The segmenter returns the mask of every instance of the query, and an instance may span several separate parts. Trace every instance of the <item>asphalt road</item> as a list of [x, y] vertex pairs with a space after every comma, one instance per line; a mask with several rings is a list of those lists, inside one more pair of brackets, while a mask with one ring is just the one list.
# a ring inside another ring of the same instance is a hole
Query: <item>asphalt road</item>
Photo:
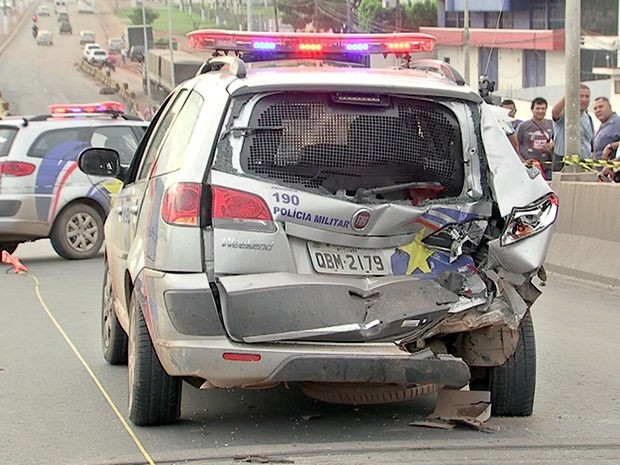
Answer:
[[127, 422], [127, 368], [107, 366], [101, 355], [99, 331], [100, 293], [103, 266], [101, 257], [86, 261], [65, 261], [55, 256], [47, 240], [19, 246], [17, 254], [28, 268], [28, 274], [1, 273], [0, 352], [0, 464], [118, 464], [151, 463], [233, 464], [253, 455], [255, 461], [292, 460], [296, 464], [361, 464], [382, 463], [462, 464], [580, 464], [603, 465], [620, 463], [620, 377], [614, 361], [620, 345], [617, 334], [620, 327], [619, 290], [552, 274], [533, 310], [538, 348], [538, 385], [534, 416], [526, 418], [492, 418], [488, 423], [501, 429], [496, 433], [484, 433], [464, 426], [448, 431], [410, 426], [413, 421], [425, 420], [436, 404], [434, 395], [406, 403], [381, 406], [352, 407], [323, 404], [304, 397], [296, 386], [281, 386], [273, 390], [255, 391], [232, 390], [200, 391], [185, 385], [181, 420], [177, 425], [141, 429]]

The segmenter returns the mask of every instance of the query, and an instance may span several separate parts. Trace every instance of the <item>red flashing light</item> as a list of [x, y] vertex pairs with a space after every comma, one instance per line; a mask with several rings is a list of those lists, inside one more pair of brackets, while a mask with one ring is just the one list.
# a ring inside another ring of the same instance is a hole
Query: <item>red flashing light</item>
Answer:
[[105, 101], [105, 102], [85, 104], [54, 104], [49, 106], [50, 113], [53, 115], [58, 116], [105, 113], [124, 113], [125, 109], [123, 104], [115, 101]]
[[272, 215], [265, 201], [259, 196], [238, 190], [214, 186], [212, 189], [213, 199], [212, 214], [214, 218], [272, 221]]
[[161, 218], [168, 224], [186, 226], [197, 226], [199, 223], [199, 216], [202, 187], [200, 183], [179, 183], [169, 187], [164, 194]]
[[229, 361], [257, 362], [261, 360], [261, 354], [234, 353], [226, 352], [223, 355], [223, 359]]
[[27, 176], [31, 174], [35, 171], [36, 166], [33, 164], [22, 162], [8, 161], [0, 162], [0, 175], [10, 176], [14, 177], [18, 177]]
[[417, 52], [431, 52], [437, 39], [430, 35], [419, 33], [363, 34], [313, 33], [275, 33], [213, 30], [209, 29], [202, 29], [186, 33], [190, 43], [193, 47], [224, 51], [247, 52], [259, 52], [267, 56], [271, 53], [305, 54], [309, 52], [332, 54], [342, 53], [349, 54], [381, 54], [390, 53], [395, 54]]

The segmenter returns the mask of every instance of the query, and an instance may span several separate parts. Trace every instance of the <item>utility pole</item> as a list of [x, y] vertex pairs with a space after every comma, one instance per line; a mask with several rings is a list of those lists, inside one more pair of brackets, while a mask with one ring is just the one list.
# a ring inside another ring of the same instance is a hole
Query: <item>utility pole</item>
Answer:
[[142, 0], [142, 12], [143, 26], [144, 48], [144, 77], [146, 81], [147, 103], [150, 108], [152, 101], [151, 90], [151, 86], [149, 72], [149, 66], [148, 49], [149, 51], [146, 19], [145, 4], [145, 0]]
[[8, 35], [9, 31], [9, 24], [6, 6], [7, 6], [6, 0], [3, 0], [3, 22], [2, 20], [3, 27], [3, 31], [5, 35]]
[[470, 37], [469, 24], [469, 0], [464, 0], [464, 33], [463, 37], [464, 47], [463, 49], [464, 53], [464, 78], [467, 84], [471, 82], [470, 77], [470, 58], [469, 41]]
[[166, 0], [167, 11], [168, 17], [168, 39], [170, 54], [170, 60], [172, 64], [170, 74], [171, 83], [171, 87], [173, 90], [176, 86], [176, 82], [174, 58], [173, 44], [172, 27], [172, 20], [171, 11], [170, 0]]
[[275, 21], [275, 32], [279, 32], [279, 18], [278, 9], [277, 0], [273, 0], [273, 4]]
[[313, 27], [314, 31], [312, 32], [318, 32], [318, 4], [317, 0], [314, 0], [314, 6], [313, 23]]
[[401, 9], [400, 0], [396, 0], [396, 22], [395, 26], [396, 30], [395, 32], [399, 32], [401, 31], [402, 21], [402, 14]]
[[565, 10], [565, 88], [566, 86], [565, 99], [564, 121], [565, 129], [565, 155], [581, 154], [580, 93], [579, 85], [580, 83], [580, 30], [581, 8], [580, 0], [567, 0]]
[[252, 29], [252, 0], [246, 0], [247, 10], [247, 31], [251, 31]]

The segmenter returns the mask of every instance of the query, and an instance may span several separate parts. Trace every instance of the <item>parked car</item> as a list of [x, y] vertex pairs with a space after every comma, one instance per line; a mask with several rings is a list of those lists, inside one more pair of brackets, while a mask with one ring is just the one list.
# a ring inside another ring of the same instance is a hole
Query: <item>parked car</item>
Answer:
[[59, 33], [62, 34], [72, 34], [72, 26], [70, 22], [68, 21], [64, 21], [64, 20], [59, 22]]
[[80, 32], [80, 39], [79, 41], [80, 45], [90, 44], [94, 44], [95, 42], [95, 35], [92, 31], [84, 30]]
[[51, 31], [45, 30], [41, 30], [39, 29], [37, 34], [36, 37], [37, 45], [49, 45], [49, 46], [53, 45], [53, 35]]
[[110, 210], [112, 198], [119, 184], [109, 177], [89, 177], [74, 168], [78, 154], [82, 148], [91, 146], [112, 147], [120, 154], [121, 164], [128, 165], [148, 123], [123, 114], [123, 106], [115, 102], [104, 102], [90, 105], [53, 105], [50, 114], [0, 120], [0, 249], [12, 253], [20, 243], [49, 237], [54, 250], [62, 257], [68, 259], [90, 258], [97, 253], [103, 242], [103, 221]]
[[[431, 52], [435, 39], [425, 34], [312, 34], [312, 53], [298, 52], [309, 45], [307, 35], [200, 30], [189, 34], [190, 42], [210, 44], [220, 56], [209, 59], [195, 77], [180, 84], [163, 102], [128, 168], [123, 168], [114, 150], [86, 149], [79, 158], [79, 168], [90, 175], [115, 176], [124, 183], [115, 205], [117, 214], [107, 217], [101, 321], [103, 357], [111, 364], [129, 363], [129, 419], [139, 425], [167, 424], [180, 418], [182, 380], [202, 389], [261, 388], [298, 381], [305, 394], [325, 402], [358, 404], [403, 401], [447, 387], [490, 391], [493, 415], [531, 415], [535, 396], [536, 360], [531, 307], [540, 293], [535, 282], [544, 278], [543, 265], [558, 211], [558, 199], [540, 173], [523, 165], [485, 101], [451, 65], [438, 60], [414, 59], [413, 52]], [[363, 64], [369, 52], [404, 57], [403, 69], [361, 69], [330, 66], [332, 61]], [[300, 69], [248, 66], [237, 54], [256, 60], [325, 58], [323, 65]]]
[[137, 62], [141, 63], [144, 61], [144, 57], [145, 47], [143, 46], [132, 46], [129, 51], [128, 56], [129, 60], [133, 62]]
[[57, 14], [57, 20], [58, 22], [65, 21], [70, 21], [68, 12], [64, 11], [59, 11]]

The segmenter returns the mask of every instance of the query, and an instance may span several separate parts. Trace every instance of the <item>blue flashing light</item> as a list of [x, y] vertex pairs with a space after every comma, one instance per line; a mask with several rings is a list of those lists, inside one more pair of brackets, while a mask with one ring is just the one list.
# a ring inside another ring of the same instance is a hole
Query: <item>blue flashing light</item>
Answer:
[[275, 50], [277, 45], [273, 42], [268, 42], [260, 41], [258, 42], [253, 42], [253, 48], [257, 50]]
[[352, 44], [346, 44], [344, 48], [348, 51], [368, 51], [369, 49], [369, 44], [367, 43], [356, 43]]

